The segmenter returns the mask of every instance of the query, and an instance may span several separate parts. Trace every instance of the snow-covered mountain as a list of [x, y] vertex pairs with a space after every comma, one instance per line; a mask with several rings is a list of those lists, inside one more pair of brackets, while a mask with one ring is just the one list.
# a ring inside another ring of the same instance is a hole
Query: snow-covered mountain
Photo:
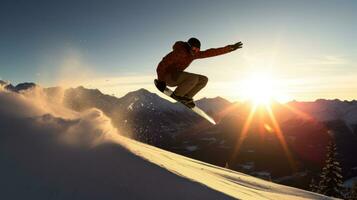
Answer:
[[94, 108], [79, 111], [75, 111], [63, 106], [61, 102], [48, 99], [45, 92], [33, 88], [24, 93], [17, 93], [0, 89], [0, 189], [1, 199], [65, 199], [69, 200], [74, 199], [181, 199], [333, 199], [328, 197], [295, 188], [280, 185], [185, 157], [120, 136], [119, 132], [112, 124], [110, 119], [101, 110]]
[[225, 99], [221, 97], [217, 97], [213, 98], [203, 98], [196, 101], [196, 105], [206, 112], [214, 114], [222, 112], [227, 108], [232, 105], [232, 103]]
[[112, 119], [115, 126], [132, 137], [151, 144], [160, 145], [170, 145], [167, 144], [171, 137], [174, 137], [182, 131], [192, 126], [199, 121], [204, 121], [185, 107], [178, 103], [174, 104], [162, 98], [155, 94], [143, 89], [131, 92], [120, 98], [115, 97], [103, 94], [98, 90], [94, 89], [88, 89], [81, 87], [66, 89], [63, 100], [66, 106], [77, 111], [80, 111], [94, 107], [98, 108], [101, 110]]
[[3, 86], [7, 85], [7, 82], [6, 82], [2, 80], [0, 80], [0, 86]]
[[21, 90], [25, 90], [38, 86], [34, 83], [25, 82], [27, 83], [21, 83], [15, 86], [14, 86], [10, 83], [0, 80], [0, 86], [1, 86], [8, 90], [16, 92], [20, 92]]
[[139, 90], [131, 92], [120, 98], [121, 103], [124, 105], [130, 105], [126, 108], [131, 111], [138, 112], [143, 109], [149, 109], [158, 111], [162, 112], [162, 111], [183, 112], [187, 110], [182, 106], [179, 105], [181, 104], [174, 104], [161, 98], [157, 95], [148, 91], [149, 90], [143, 89], [139, 89]]
[[357, 124], [357, 101], [349, 101], [331, 100], [327, 100], [321, 99], [314, 102], [290, 102], [289, 104], [298, 109], [309, 114], [318, 120], [323, 122], [328, 121], [343, 120], [349, 125]]

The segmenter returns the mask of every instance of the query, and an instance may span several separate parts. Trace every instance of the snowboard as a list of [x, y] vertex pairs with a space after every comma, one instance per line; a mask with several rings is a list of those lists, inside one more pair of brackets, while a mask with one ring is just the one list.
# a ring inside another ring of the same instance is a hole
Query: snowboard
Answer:
[[195, 106], [191, 108], [186, 105], [183, 103], [171, 97], [171, 96], [173, 92], [170, 88], [166, 87], [162, 92], [157, 86], [158, 81], [156, 78], [154, 81], [155, 85], [158, 89], [158, 90], [164, 94], [177, 102], [181, 103], [183, 105], [187, 108], [191, 110], [195, 113], [199, 115], [200, 116], [205, 119], [212, 124], [215, 125], [216, 123], [212, 118], [201, 109], [199, 107]]

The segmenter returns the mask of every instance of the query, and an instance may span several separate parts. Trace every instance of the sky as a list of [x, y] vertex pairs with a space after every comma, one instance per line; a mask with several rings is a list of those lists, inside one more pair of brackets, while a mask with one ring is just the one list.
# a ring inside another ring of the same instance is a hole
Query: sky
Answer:
[[[97, 88], [106, 93], [120, 97], [130, 91], [144, 88], [157, 93], [152, 81], [156, 76], [156, 68], [161, 59], [170, 52], [175, 41], [185, 41], [191, 37], [200, 38], [202, 45], [201, 49], [219, 47], [243, 41], [243, 48], [225, 55], [194, 61], [186, 71], [207, 75], [209, 84], [198, 94], [196, 98], [221, 96], [232, 101], [246, 100], [248, 93], [270, 91], [273, 97], [281, 101], [297, 100], [302, 101], [312, 101], [319, 98], [352, 100], [357, 98], [357, 28], [355, 19], [357, 19], [357, 2], [352, 0], [290, 1], [245, 1], [231, 0], [215, 1], [211, 0], [179, 1], [161, 0], [143, 1], [110, 1], [104, 0], [50, 1], [1, 0], [0, 5], [0, 78], [15, 84], [22, 82], [35, 82], [45, 87], [60, 85], [74, 87], [81, 85], [91, 88]], [[272, 86], [267, 89], [266, 85]]]

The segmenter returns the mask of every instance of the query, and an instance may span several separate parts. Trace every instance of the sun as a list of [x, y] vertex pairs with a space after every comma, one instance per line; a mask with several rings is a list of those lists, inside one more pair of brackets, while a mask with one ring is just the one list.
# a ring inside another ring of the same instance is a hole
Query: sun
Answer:
[[260, 72], [262, 73], [255, 73], [250, 76], [245, 80], [243, 82], [243, 94], [244, 98], [253, 102], [257, 105], [269, 105], [274, 98], [275, 100], [276, 94], [276, 90], [274, 86], [274, 81], [271, 75], [271, 74]]

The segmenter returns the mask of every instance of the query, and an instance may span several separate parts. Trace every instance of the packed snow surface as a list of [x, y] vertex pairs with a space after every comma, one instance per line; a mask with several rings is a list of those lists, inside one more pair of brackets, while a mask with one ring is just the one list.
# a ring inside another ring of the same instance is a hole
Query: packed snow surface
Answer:
[[[292, 199], [329, 199], [327, 197], [306, 191], [273, 183], [244, 174], [205, 163], [150, 146], [142, 143], [118, 136], [115, 140], [120, 144], [128, 149], [132, 152], [147, 160], [160, 166], [177, 175], [204, 185], [227, 195], [229, 195], [223, 199], [229, 199], [228, 196], [239, 199], [272, 199], [276, 200], [281, 199], [287, 200]], [[207, 195], [206, 199], [211, 199]]]

